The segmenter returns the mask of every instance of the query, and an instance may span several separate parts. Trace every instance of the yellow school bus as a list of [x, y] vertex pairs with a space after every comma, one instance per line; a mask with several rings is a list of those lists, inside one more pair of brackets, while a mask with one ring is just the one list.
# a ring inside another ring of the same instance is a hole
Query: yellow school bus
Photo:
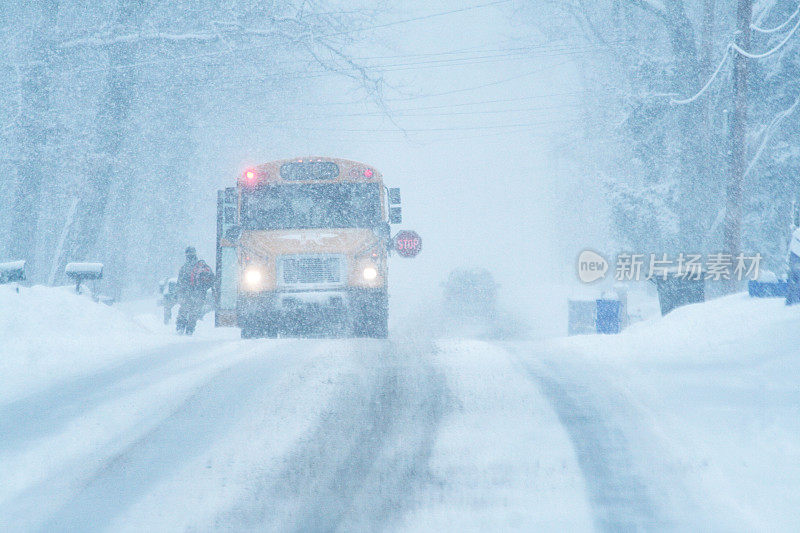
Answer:
[[387, 257], [391, 241], [390, 224], [401, 223], [400, 191], [385, 188], [381, 173], [372, 166], [354, 161], [324, 157], [304, 157], [270, 162], [244, 170], [235, 186], [218, 191], [216, 321], [217, 326], [239, 326], [243, 338], [285, 335], [347, 335], [382, 338], [387, 337], [388, 303], [388, 278]]

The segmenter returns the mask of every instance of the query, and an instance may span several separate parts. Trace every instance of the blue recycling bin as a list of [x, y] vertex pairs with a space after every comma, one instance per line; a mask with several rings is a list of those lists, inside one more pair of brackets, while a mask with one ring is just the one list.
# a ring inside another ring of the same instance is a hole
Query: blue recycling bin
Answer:
[[787, 296], [788, 282], [785, 280], [780, 280], [773, 282], [764, 282], [752, 280], [748, 282], [748, 293], [750, 297], [761, 298], [783, 298]]
[[605, 299], [598, 299], [596, 302], [596, 331], [600, 334], [618, 334], [621, 329], [621, 303], [619, 300]]

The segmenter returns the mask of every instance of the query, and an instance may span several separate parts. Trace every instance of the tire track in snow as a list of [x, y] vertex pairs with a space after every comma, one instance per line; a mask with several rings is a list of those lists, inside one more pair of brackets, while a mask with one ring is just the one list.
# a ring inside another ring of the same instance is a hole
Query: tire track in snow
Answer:
[[418, 354], [401, 354], [390, 344], [369, 341], [352, 355], [361, 359], [367, 374], [342, 379], [337, 399], [322, 415], [315, 430], [284, 460], [281, 467], [254, 481], [248, 498], [217, 517], [216, 525], [219, 529], [300, 531], [379, 530], [398, 518], [413, 505], [418, 488], [430, 481], [428, 465], [438, 426], [445, 409], [446, 393], [445, 380]]
[[[188, 360], [195, 366], [202, 363], [195, 362], [198, 353], [220, 344], [218, 340], [205, 342], [173, 344], [150, 350], [146, 354], [133, 357], [122, 362], [89, 374], [56, 383], [43, 390], [18, 399], [0, 407], [0, 435], [4, 435], [0, 443], [0, 451], [8, 451], [20, 448], [42, 436], [58, 432], [72, 420], [104, 402], [140, 385], [148, 384], [156, 377], [163, 377], [163, 370]], [[175, 371], [184, 371], [187, 367], [179, 367]], [[227, 353], [224, 347], [220, 352]]]
[[39, 530], [45, 531], [93, 531], [105, 529], [111, 521], [161, 480], [201, 453], [226, 434], [247, 411], [249, 400], [270, 386], [290, 363], [286, 358], [274, 357], [277, 346], [248, 344], [246, 354], [238, 356], [242, 360], [216, 371], [201, 382], [194, 391], [153, 427], [120, 450], [103, 460], [83, 481], [79, 488], [47, 521]]
[[[537, 370], [517, 356], [518, 363], [523, 372], [536, 382], [555, 410], [573, 445], [587, 488], [594, 515], [595, 525], [600, 531], [634, 531], [670, 528], [676, 527], [674, 520], [656, 499], [659, 494], [640, 473], [624, 430], [607, 417], [598, 405], [606, 400], [592, 392], [589, 384], [571, 380], [563, 374], [556, 376], [555, 371]], [[620, 404], [605, 407], [620, 410], [626, 407]]]

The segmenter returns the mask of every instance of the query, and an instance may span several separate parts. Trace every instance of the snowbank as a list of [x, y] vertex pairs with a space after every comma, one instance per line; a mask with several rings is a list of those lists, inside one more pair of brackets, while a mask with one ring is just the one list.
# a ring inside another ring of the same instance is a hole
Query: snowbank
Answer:
[[548, 340], [537, 347], [547, 367], [561, 383], [568, 383], [600, 412], [608, 425], [618, 428], [634, 449], [643, 450], [637, 465], [653, 487], [663, 483], [665, 477], [680, 478], [693, 503], [704, 510], [686, 517], [687, 523], [725, 530], [796, 530], [800, 525], [800, 354], [800, 307], [786, 307], [782, 299], [751, 299], [741, 294], [676, 309], [666, 316], [640, 322], [617, 336], [592, 335]]
[[3, 354], [0, 358], [0, 373], [3, 377], [0, 387], [0, 403], [34, 391], [53, 382], [105, 366], [126, 355], [175, 340], [162, 335], [154, 335], [116, 308], [94, 302], [86, 296], [75, 295], [70, 288], [53, 288], [41, 286], [20, 287], [18, 292], [12, 286], [0, 286], [0, 342]]
[[706, 362], [762, 361], [767, 357], [786, 355], [788, 350], [800, 354], [800, 307], [787, 307], [782, 299], [753, 299], [742, 293], [701, 303], [681, 307], [663, 317], [652, 318], [632, 325], [620, 335], [612, 336], [589, 335], [558, 339], [553, 345], [594, 354], [603, 359], [632, 357], [664, 362], [684, 360], [698, 364]]

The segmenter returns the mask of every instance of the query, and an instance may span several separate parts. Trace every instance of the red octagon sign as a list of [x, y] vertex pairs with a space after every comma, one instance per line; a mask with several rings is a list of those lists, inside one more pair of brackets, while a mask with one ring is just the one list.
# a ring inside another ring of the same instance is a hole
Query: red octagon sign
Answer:
[[421, 237], [414, 231], [408, 231], [404, 230], [399, 232], [394, 238], [395, 249], [401, 257], [415, 257], [421, 250], [422, 244]]

